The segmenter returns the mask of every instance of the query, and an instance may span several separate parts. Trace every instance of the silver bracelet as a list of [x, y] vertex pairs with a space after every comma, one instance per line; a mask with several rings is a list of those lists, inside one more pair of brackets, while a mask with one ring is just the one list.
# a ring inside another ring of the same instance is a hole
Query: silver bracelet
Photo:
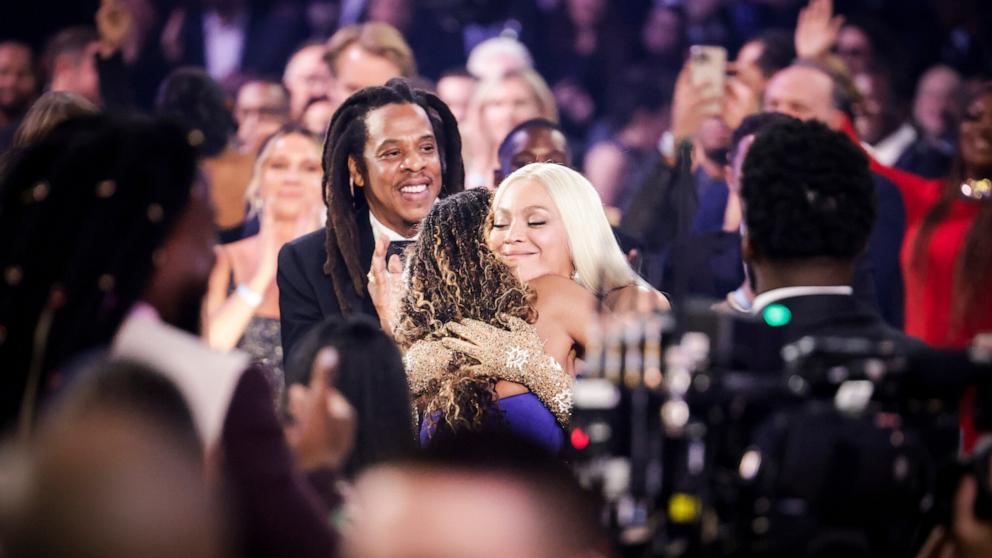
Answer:
[[252, 290], [246, 284], [240, 284], [236, 289], [235, 294], [241, 298], [250, 308], [257, 308], [263, 303], [263, 296], [260, 294]]

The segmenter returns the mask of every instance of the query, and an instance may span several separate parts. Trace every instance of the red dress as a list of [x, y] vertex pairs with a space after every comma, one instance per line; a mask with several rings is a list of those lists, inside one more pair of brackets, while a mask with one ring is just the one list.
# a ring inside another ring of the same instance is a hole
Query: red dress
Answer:
[[945, 185], [943, 180], [930, 180], [874, 163], [872, 170], [890, 179], [901, 191], [906, 213], [906, 231], [901, 252], [901, 263], [905, 287], [905, 329], [907, 334], [917, 337], [935, 347], [962, 348], [967, 346], [977, 332], [992, 331], [992, 296], [985, 295], [980, 301], [977, 308], [970, 309], [973, 319], [968, 327], [951, 328], [951, 313], [953, 304], [956, 266], [968, 232], [981, 207], [980, 203], [961, 198], [954, 201], [947, 215], [932, 229], [926, 252], [926, 270], [920, 271], [912, 268], [911, 263], [915, 248], [915, 240], [924, 218], [938, 201]]

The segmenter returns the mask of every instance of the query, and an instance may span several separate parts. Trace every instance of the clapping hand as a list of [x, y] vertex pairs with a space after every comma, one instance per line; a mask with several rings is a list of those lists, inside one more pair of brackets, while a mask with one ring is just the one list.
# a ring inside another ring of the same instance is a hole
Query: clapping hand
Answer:
[[393, 325], [393, 320], [397, 314], [399, 303], [402, 297], [402, 281], [403, 265], [398, 255], [394, 254], [387, 260], [389, 241], [386, 236], [380, 236], [376, 243], [370, 271], [367, 276], [368, 280], [368, 291], [378, 314], [384, 331], [391, 334]]
[[794, 39], [797, 58], [816, 59], [826, 53], [833, 47], [840, 29], [844, 23], [844, 16], [833, 16], [832, 0], [811, 0], [808, 6], [801, 10], [796, 27]]
[[332, 348], [323, 348], [314, 360], [309, 387], [294, 416], [296, 423], [286, 430], [287, 439], [297, 458], [300, 467], [304, 470], [311, 470], [323, 467], [339, 468], [351, 451], [355, 427], [354, 410], [343, 396], [332, 384], [338, 363], [338, 353]]

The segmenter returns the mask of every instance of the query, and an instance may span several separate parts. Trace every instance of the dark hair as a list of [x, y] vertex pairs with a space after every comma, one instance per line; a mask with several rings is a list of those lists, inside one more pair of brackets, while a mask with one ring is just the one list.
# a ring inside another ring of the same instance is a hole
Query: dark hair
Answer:
[[56, 58], [65, 55], [73, 56], [78, 61], [83, 55], [90, 44], [99, 40], [99, 35], [95, 29], [89, 26], [74, 26], [59, 31], [48, 41], [44, 53], [44, 60], [49, 73], [52, 71]]
[[236, 122], [228, 107], [225, 94], [218, 83], [211, 78], [202, 68], [192, 67], [183, 67], [175, 70], [168, 75], [160, 86], [155, 105], [155, 112], [159, 115], [175, 120], [189, 131], [191, 137], [201, 157], [212, 157], [222, 152], [228, 144], [231, 136], [237, 129]]
[[66, 121], [41, 140], [16, 154], [7, 168], [0, 187], [0, 261], [4, 282], [0, 292], [0, 370], [4, 370], [5, 388], [0, 390], [2, 423], [13, 417], [21, 402], [34, 404], [33, 390], [44, 391], [49, 373], [83, 350], [108, 344], [129, 309], [143, 294], [153, 270], [154, 253], [170, 233], [189, 202], [196, 171], [195, 153], [181, 128], [144, 119], [119, 119], [102, 114]]
[[190, 409], [184, 397], [173, 382], [156, 371], [142, 364], [126, 360], [108, 360], [97, 362], [81, 372], [79, 379], [65, 395], [70, 412], [83, 413], [93, 410], [110, 409], [127, 411], [150, 420], [169, 434], [192, 456], [202, 460], [202, 447]]
[[762, 48], [761, 54], [755, 62], [765, 78], [769, 78], [778, 71], [790, 65], [796, 57], [793, 33], [778, 29], [762, 32], [748, 42], [758, 42]]
[[545, 118], [534, 118], [525, 121], [513, 127], [500, 144], [497, 152], [502, 160], [505, 151], [509, 149], [511, 144], [511, 138], [521, 131], [528, 130], [534, 128], [542, 128], [560, 132], [565, 135], [564, 131], [560, 125]]
[[771, 127], [786, 122], [790, 122], [794, 120], [792, 117], [781, 113], [773, 112], [762, 112], [747, 116], [736, 129], [732, 132], [728, 157], [728, 163], [732, 164], [737, 155], [740, 143], [745, 137], [753, 135], [756, 136]]
[[875, 220], [874, 186], [866, 157], [850, 139], [818, 122], [791, 120], [770, 127], [756, 137], [743, 164], [741, 194], [744, 204], [747, 233], [757, 256], [775, 262], [792, 262], [815, 258], [827, 258], [852, 261], [863, 251]]
[[[956, 331], [960, 328], [969, 328], [973, 319], [981, 317], [977, 313], [985, 311], [987, 307], [979, 302], [987, 294], [987, 285], [992, 276], [992, 237], [989, 233], [992, 228], [992, 203], [985, 201], [965, 235], [963, 246], [956, 258], [953, 304], [951, 311], [951, 328]], [[910, 271], [922, 275], [926, 274], [927, 256], [932, 235], [938, 224], [946, 218], [955, 202], [960, 196], [960, 186], [967, 177], [964, 161], [959, 147], [952, 163], [950, 172], [938, 200], [924, 217], [915, 238], [910, 263]], [[973, 102], [982, 97], [992, 95], [992, 81], [981, 84], [968, 91], [961, 108], [962, 115]]]
[[546, 552], [550, 556], [580, 555], [593, 550], [592, 555], [603, 556], [611, 555], [608, 541], [598, 519], [600, 499], [581, 486], [569, 468], [537, 443], [506, 430], [482, 430], [478, 431], [461, 431], [449, 437], [432, 439], [431, 445], [422, 452], [407, 459], [390, 464], [402, 470], [438, 472], [457, 472], [468, 476], [494, 477], [514, 483], [531, 496], [546, 524], [543, 529], [552, 545], [557, 547]]
[[630, 123], [635, 117], [639, 110], [646, 110], [656, 112], [670, 106], [675, 82], [667, 75], [650, 72], [643, 68], [635, 67], [625, 72], [611, 89], [612, 93], [609, 98], [607, 120], [613, 131], [619, 131]]
[[461, 154], [462, 148], [457, 123], [448, 106], [434, 94], [411, 88], [403, 78], [394, 78], [385, 85], [365, 88], [351, 95], [334, 113], [325, 139], [322, 163], [324, 172], [323, 183], [324, 199], [327, 207], [325, 272], [331, 277], [335, 295], [343, 312], [350, 313], [352, 309], [346, 291], [349, 284], [360, 297], [365, 297], [366, 267], [359, 256], [357, 212], [368, 207], [361, 188], [351, 192], [348, 159], [353, 158], [364, 180], [368, 183], [368, 175], [363, 154], [367, 133], [365, 120], [369, 112], [389, 104], [414, 104], [424, 109], [430, 120], [438, 145], [442, 171], [442, 197], [462, 191], [464, 187], [464, 167]]
[[334, 384], [356, 411], [356, 433], [353, 449], [344, 466], [346, 476], [353, 477], [363, 469], [378, 462], [399, 458], [412, 453], [416, 448], [413, 420], [414, 416], [401, 355], [393, 342], [372, 319], [364, 315], [332, 317], [313, 327], [292, 351], [286, 360], [286, 385], [310, 383], [313, 361], [321, 349], [331, 346], [338, 350], [339, 359]]

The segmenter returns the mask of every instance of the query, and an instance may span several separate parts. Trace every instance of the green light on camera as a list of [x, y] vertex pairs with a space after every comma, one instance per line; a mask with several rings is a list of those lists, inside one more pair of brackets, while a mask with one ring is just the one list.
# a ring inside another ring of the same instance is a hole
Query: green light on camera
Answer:
[[762, 316], [766, 324], [773, 327], [779, 327], [787, 325], [791, 320], [792, 315], [790, 310], [786, 307], [780, 304], [771, 304], [763, 309]]

